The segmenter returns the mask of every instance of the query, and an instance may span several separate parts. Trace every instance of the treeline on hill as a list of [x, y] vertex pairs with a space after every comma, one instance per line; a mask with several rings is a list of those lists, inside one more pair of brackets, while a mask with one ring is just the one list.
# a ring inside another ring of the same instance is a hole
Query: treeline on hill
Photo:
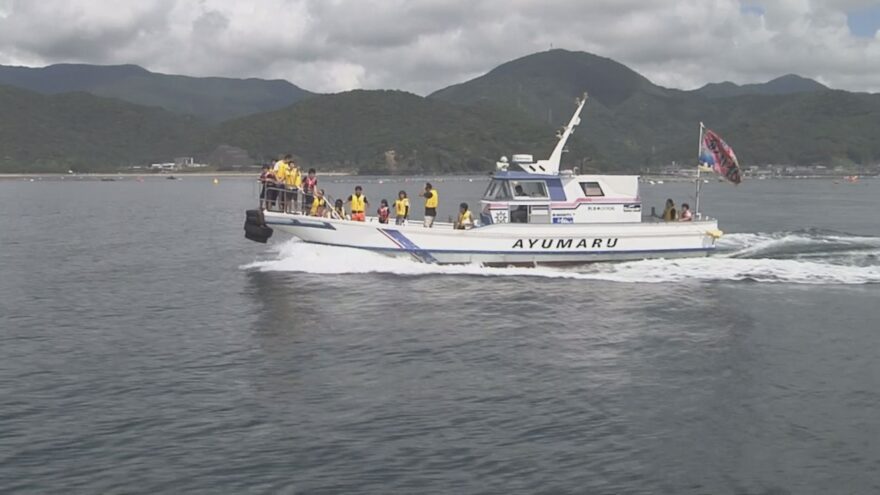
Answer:
[[[720, 133], [734, 147], [743, 164], [868, 164], [880, 161], [880, 95], [832, 91], [813, 81], [789, 75], [760, 85], [713, 84], [692, 92], [663, 88], [613, 60], [581, 52], [551, 50], [508, 62], [480, 77], [422, 97], [399, 91], [356, 91], [327, 95], [316, 95], [273, 84], [272, 94], [259, 80], [242, 80], [214, 94], [213, 100], [201, 103], [200, 116], [189, 116], [193, 106], [176, 108], [176, 97], [165, 97], [159, 106], [151, 107], [123, 101], [125, 84], [116, 80], [113, 86], [122, 99], [106, 98], [83, 92], [55, 94], [64, 89], [35, 87], [41, 93], [0, 85], [0, 171], [106, 170], [186, 156], [206, 157], [220, 144], [245, 149], [255, 162], [270, 159], [289, 151], [304, 165], [365, 173], [488, 172], [500, 156], [523, 152], [545, 158], [555, 144], [554, 131], [571, 117], [575, 97], [585, 91], [591, 94], [579, 128], [570, 141], [563, 162], [589, 170], [629, 171], [694, 160], [699, 121]], [[258, 102], [276, 109], [217, 122], [216, 115], [239, 116]], [[229, 94], [248, 95], [250, 81], [256, 85], [246, 105], [233, 101], [223, 108]], [[173, 92], [175, 76], [166, 76], [150, 87]], [[200, 90], [201, 79], [185, 77], [185, 94]], [[143, 89], [127, 99], [143, 101]], [[136, 80], [145, 85], [143, 73]], [[204, 106], [214, 107], [207, 116]]]
[[291, 150], [307, 163], [321, 164], [336, 168], [358, 170], [362, 173], [404, 173], [430, 171], [439, 173], [489, 170], [500, 156], [513, 150], [550, 149], [554, 137], [551, 128], [500, 108], [484, 107], [464, 107], [399, 91], [358, 91], [312, 98], [279, 111], [243, 118], [225, 123], [215, 132], [213, 141], [230, 143], [262, 156], [271, 156], [281, 150]]
[[14, 88], [0, 86], [0, 172], [65, 172], [71, 168], [82, 171], [111, 171], [126, 166], [154, 161], [167, 161], [168, 157], [184, 155], [195, 147], [204, 147], [206, 127], [196, 118], [172, 113], [159, 108], [141, 106], [113, 99], [103, 98], [84, 93], [67, 93], [55, 95], [44, 95]]

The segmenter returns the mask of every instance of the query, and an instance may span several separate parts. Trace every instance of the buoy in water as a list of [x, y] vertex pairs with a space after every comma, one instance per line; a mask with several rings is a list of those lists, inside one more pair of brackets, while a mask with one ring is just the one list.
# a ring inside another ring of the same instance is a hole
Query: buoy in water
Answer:
[[219, 184], [219, 180], [216, 178], [214, 178], [212, 182], [214, 185], [218, 185]]

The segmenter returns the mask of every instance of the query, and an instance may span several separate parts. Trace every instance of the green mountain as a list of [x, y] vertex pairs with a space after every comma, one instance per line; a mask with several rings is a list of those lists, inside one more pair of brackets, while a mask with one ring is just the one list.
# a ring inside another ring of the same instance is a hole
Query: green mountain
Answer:
[[675, 92], [655, 85], [651, 81], [625, 66], [610, 59], [583, 52], [573, 52], [557, 49], [531, 55], [503, 64], [484, 75], [469, 81], [436, 91], [429, 97], [458, 104], [469, 105], [480, 102], [494, 103], [521, 110], [544, 122], [556, 125], [568, 118], [575, 98], [586, 91], [592, 99], [590, 106], [598, 105], [604, 108], [614, 108], [639, 93], [662, 96]]
[[[547, 156], [555, 143], [553, 131], [567, 121], [574, 109], [574, 98], [586, 90], [590, 95], [580, 126], [571, 139], [563, 163], [586, 170], [631, 171], [678, 162], [694, 162], [699, 121], [721, 134], [736, 150], [743, 164], [876, 164], [880, 159], [880, 95], [830, 90], [813, 81], [789, 75], [764, 84], [739, 86], [724, 83], [689, 92], [662, 88], [616, 61], [581, 52], [551, 50], [508, 62], [478, 78], [438, 91], [426, 98], [399, 91], [353, 91], [330, 95], [312, 95], [284, 106], [265, 89], [270, 82], [163, 76], [132, 66], [103, 67], [57, 66], [32, 72], [13, 71], [18, 85], [31, 85], [45, 94], [0, 86], [0, 170], [37, 170], [96, 169], [169, 160], [181, 154], [209, 160], [209, 151], [221, 147], [239, 163], [248, 160], [238, 148], [244, 149], [254, 161], [267, 160], [289, 151], [304, 165], [379, 173], [490, 171], [499, 156], [528, 152], [539, 158]], [[64, 92], [72, 88], [113, 88], [128, 95], [163, 95], [164, 103], [141, 99], [147, 106], [81, 92]], [[182, 114], [214, 111], [213, 116], [250, 113], [259, 100], [273, 109], [213, 124]], [[42, 71], [59, 71], [55, 77], [35, 77]], [[174, 86], [166, 95], [157, 81]], [[290, 97], [292, 85], [280, 83]], [[159, 106], [175, 108], [173, 113]]]
[[277, 111], [238, 119], [224, 123], [212, 134], [211, 141], [225, 143], [249, 150], [253, 156], [266, 160], [288, 151], [293, 153], [305, 164], [319, 164], [362, 172], [400, 173], [425, 171], [446, 172], [490, 170], [499, 157], [512, 151], [529, 151], [541, 149], [548, 154], [554, 143], [552, 128], [533, 122], [519, 113], [482, 105], [464, 107], [399, 91], [371, 91], [357, 90], [338, 94], [317, 96]]
[[101, 66], [78, 64], [59, 64], [41, 68], [0, 66], [0, 83], [46, 94], [55, 94], [78, 91], [86, 92], [99, 96], [111, 97], [146, 106], [157, 106], [179, 114], [190, 114], [210, 122], [217, 122], [246, 115], [278, 109], [313, 95], [284, 80], [238, 79], [211, 77], [202, 78], [154, 73], [134, 65]]
[[572, 98], [584, 89], [592, 97], [584, 111], [581, 125], [566, 160], [577, 165], [587, 159], [597, 167], [609, 170], [635, 170], [647, 166], [658, 166], [674, 161], [685, 163], [695, 161], [698, 126], [701, 121], [724, 136], [735, 149], [743, 164], [787, 163], [800, 164], [841, 162], [874, 163], [880, 160], [880, 151], [873, 143], [880, 130], [880, 95], [832, 91], [812, 81], [794, 76], [785, 76], [762, 85], [735, 87], [720, 85], [732, 94], [727, 97], [715, 87], [692, 91], [681, 91], [662, 88], [614, 61], [586, 53], [553, 50], [527, 56], [507, 63], [476, 79], [435, 92], [431, 97], [467, 107], [476, 103], [514, 109], [536, 122], [564, 123], [572, 107]]
[[84, 93], [67, 93], [56, 95], [46, 95], [0, 85], [0, 172], [65, 172], [70, 168], [81, 170], [113, 170], [122, 166], [168, 160], [175, 156], [187, 155], [204, 145], [205, 127], [194, 117], [177, 115], [156, 107], [145, 107], [113, 99], [103, 98]]
[[749, 95], [786, 95], [830, 90], [829, 88], [813, 80], [793, 74], [788, 74], [765, 83], [738, 85], [731, 82], [709, 83], [693, 92], [709, 98], [722, 98]]

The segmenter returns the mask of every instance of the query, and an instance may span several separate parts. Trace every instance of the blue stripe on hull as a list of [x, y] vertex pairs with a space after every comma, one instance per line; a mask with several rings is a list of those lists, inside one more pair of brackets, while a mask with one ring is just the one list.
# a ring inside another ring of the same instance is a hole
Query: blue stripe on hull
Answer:
[[390, 238], [402, 248], [400, 250], [410, 253], [421, 261], [428, 263], [437, 263], [437, 260], [426, 250], [419, 248], [413, 241], [408, 238], [399, 230], [387, 229], [382, 229], [378, 229], [384, 234]]

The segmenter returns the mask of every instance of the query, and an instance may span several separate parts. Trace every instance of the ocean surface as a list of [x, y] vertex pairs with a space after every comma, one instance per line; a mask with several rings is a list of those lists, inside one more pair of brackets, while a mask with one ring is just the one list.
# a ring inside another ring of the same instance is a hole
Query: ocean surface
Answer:
[[[70, 178], [0, 182], [0, 493], [66, 494], [71, 493], [339, 493], [880, 494], [880, 179], [851, 184], [817, 180], [749, 181], [738, 187], [706, 183], [703, 210], [721, 221], [721, 252], [711, 258], [674, 261], [653, 260], [565, 269], [438, 267], [352, 250], [310, 246], [277, 235], [266, 247], [243, 239], [244, 209], [255, 207], [256, 184], [244, 179], [194, 177], [107, 182]], [[321, 178], [321, 186], [340, 197], [361, 183], [374, 206], [405, 188], [414, 197], [424, 179]], [[464, 199], [475, 208], [486, 178], [430, 178], [440, 192], [442, 220]], [[691, 184], [643, 185], [646, 211], [669, 198], [693, 203]]]

